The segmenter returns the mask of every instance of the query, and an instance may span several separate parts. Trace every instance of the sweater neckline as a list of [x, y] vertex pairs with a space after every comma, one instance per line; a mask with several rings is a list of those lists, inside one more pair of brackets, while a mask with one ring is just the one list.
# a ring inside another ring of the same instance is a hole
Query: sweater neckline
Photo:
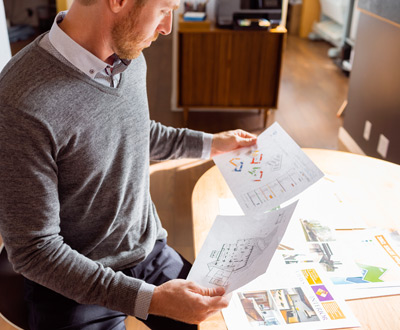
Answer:
[[[121, 78], [118, 87], [109, 87], [97, 82], [86, 75], [86, 74], [75, 67], [64, 58], [65, 62], [50, 53], [41, 47], [39, 44], [40, 40], [48, 33], [46, 33], [36, 38], [32, 43], [32, 50], [37, 52], [49, 59], [53, 62], [61, 69], [68, 74], [89, 84], [105, 93], [106, 93], [118, 96], [122, 96], [125, 85], [125, 73], [129, 70], [129, 66], [125, 72], [121, 73]], [[60, 54], [61, 58], [63, 56]]]

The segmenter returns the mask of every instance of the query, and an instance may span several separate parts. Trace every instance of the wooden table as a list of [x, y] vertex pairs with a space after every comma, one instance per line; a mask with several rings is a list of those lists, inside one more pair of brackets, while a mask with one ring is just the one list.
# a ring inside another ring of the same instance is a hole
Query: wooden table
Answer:
[[[324, 173], [342, 179], [338, 183], [338, 188], [367, 225], [388, 228], [400, 229], [400, 166], [377, 159], [359, 155], [336, 151], [317, 149], [303, 149], [311, 159]], [[201, 177], [195, 186], [192, 197], [194, 248], [197, 255], [219, 210], [219, 198], [234, 198], [218, 169], [215, 165]], [[400, 329], [400, 295], [354, 300], [347, 302], [362, 326], [354, 329], [372, 329], [387, 330]], [[199, 329], [204, 330], [227, 330], [221, 312], [200, 324]]]

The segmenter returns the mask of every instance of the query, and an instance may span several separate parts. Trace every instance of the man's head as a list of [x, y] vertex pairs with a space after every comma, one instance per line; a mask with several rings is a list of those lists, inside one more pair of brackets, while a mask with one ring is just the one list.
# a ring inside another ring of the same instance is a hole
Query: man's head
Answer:
[[[75, 0], [84, 12], [89, 12], [99, 18], [101, 23], [101, 16], [108, 27], [108, 32], [101, 32], [103, 36], [108, 36], [101, 41], [106, 43], [111, 51], [122, 58], [129, 59], [133, 59], [139, 56], [143, 49], [149, 47], [154, 40], [156, 40], [159, 34], [167, 35], [171, 32], [172, 24], [172, 12], [179, 7], [179, 0]], [[102, 11], [97, 11], [98, 14], [94, 14], [99, 7]]]
[[121, 58], [129, 59], [133, 59], [138, 57], [143, 49], [149, 46], [151, 42], [158, 38], [158, 32], [154, 31], [150, 39], [147, 31], [142, 33], [140, 22], [141, 14], [143, 10], [143, 0], [136, 1], [129, 11], [119, 18], [114, 21], [111, 32], [113, 47], [114, 52]]

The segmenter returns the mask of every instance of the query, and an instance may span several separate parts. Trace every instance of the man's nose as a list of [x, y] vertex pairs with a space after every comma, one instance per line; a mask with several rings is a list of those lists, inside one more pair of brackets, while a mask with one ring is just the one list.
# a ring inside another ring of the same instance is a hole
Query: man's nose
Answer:
[[167, 35], [171, 33], [172, 29], [172, 21], [173, 15], [171, 12], [171, 14], [165, 17], [161, 22], [158, 27], [158, 32], [163, 35]]

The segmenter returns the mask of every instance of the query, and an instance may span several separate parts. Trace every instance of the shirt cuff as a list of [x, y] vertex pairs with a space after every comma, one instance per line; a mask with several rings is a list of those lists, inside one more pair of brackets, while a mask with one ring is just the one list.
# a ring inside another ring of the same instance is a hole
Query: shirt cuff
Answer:
[[145, 282], [144, 281], [141, 285], [136, 298], [134, 313], [135, 317], [142, 318], [140, 319], [146, 320], [148, 316], [149, 309], [152, 297], [155, 287], [156, 286]]
[[211, 148], [212, 144], [213, 134], [205, 133], [203, 135], [203, 148], [202, 152], [201, 159], [209, 159], [211, 155]]

